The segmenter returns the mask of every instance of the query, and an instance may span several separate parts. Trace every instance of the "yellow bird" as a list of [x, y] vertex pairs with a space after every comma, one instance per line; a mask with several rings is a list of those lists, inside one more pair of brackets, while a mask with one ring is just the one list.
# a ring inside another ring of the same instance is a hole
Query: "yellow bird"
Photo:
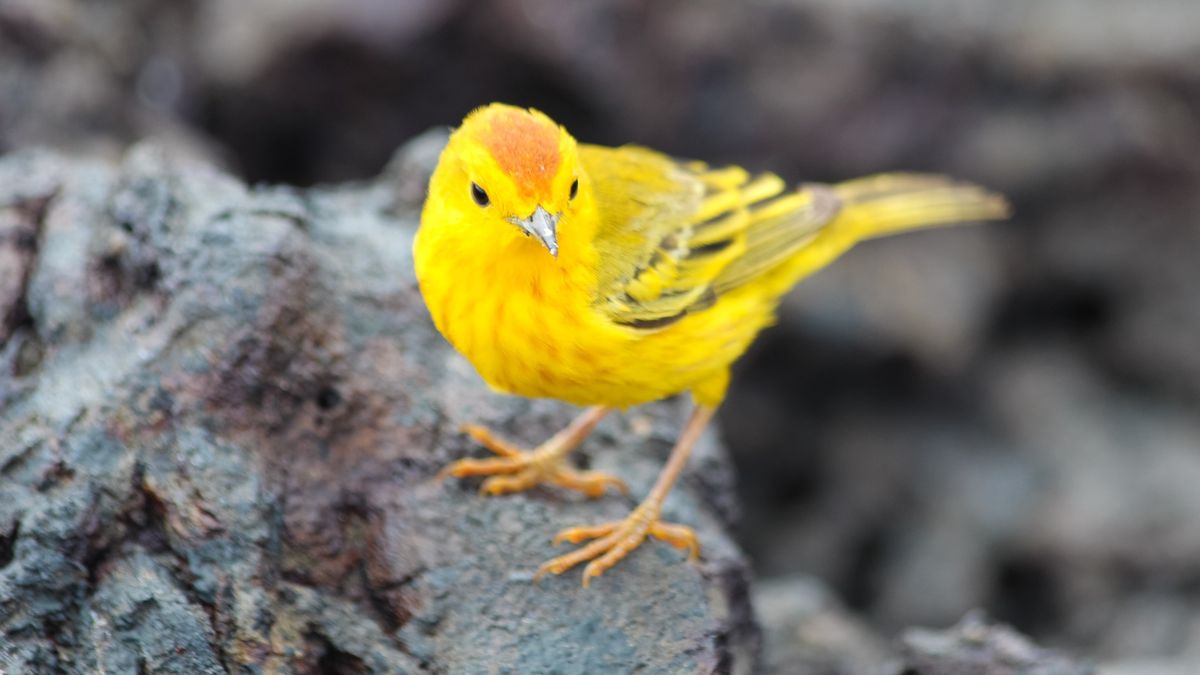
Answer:
[[415, 268], [421, 291], [438, 330], [469, 360], [493, 389], [522, 396], [551, 398], [589, 407], [569, 426], [530, 452], [516, 448], [474, 425], [465, 430], [499, 457], [456, 461], [442, 472], [457, 477], [487, 475], [482, 491], [495, 495], [549, 483], [595, 496], [624, 484], [612, 475], [572, 470], [564, 459], [609, 411], [690, 391], [696, 406], [652, 491], [625, 520], [562, 531], [554, 540], [589, 544], [541, 565], [537, 574], [559, 574], [585, 561], [584, 586], [651, 536], [698, 554], [698, 543], [691, 528], [660, 522], [660, 506], [727, 390], [731, 365], [772, 320], [780, 297], [795, 284], [863, 239], [924, 227], [1007, 216], [1008, 206], [1000, 195], [937, 175], [884, 174], [831, 185], [814, 183], [791, 187], [773, 173], [752, 174], [739, 167], [713, 168], [631, 145], [615, 148], [581, 144], [543, 113], [495, 103], [472, 112], [451, 136], [433, 173], [414, 246]]

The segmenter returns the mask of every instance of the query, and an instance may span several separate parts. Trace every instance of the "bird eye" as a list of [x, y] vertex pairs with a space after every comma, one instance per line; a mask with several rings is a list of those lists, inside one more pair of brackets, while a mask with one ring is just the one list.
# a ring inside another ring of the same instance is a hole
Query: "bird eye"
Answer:
[[471, 185], [471, 195], [476, 204], [481, 207], [485, 207], [489, 205], [490, 201], [489, 197], [485, 190], [477, 184], [473, 182]]
[[573, 182], [570, 187], [569, 194], [569, 198], [573, 200], [576, 196], [578, 192], [579, 184], [578, 177]]

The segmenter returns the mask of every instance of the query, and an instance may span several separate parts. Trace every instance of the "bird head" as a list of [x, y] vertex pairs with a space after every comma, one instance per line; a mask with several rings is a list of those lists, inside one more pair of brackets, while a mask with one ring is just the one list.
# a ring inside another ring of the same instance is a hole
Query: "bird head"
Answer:
[[529, 237], [541, 244], [550, 255], [558, 256], [560, 223], [568, 219], [579, 198], [581, 177], [576, 142], [567, 132], [541, 112], [500, 104], [492, 104], [473, 111], [453, 134], [435, 172], [431, 190], [456, 206], [461, 220], [478, 227], [481, 219], [500, 237]]

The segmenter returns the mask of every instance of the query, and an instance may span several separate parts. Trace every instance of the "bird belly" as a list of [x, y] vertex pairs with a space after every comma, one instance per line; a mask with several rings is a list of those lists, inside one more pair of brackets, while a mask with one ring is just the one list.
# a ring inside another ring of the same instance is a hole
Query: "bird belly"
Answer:
[[501, 391], [528, 397], [556, 399], [580, 405], [608, 405], [624, 407], [658, 399], [675, 392], [669, 381], [640, 377], [640, 369], [629, 367], [630, 341], [609, 328], [597, 325], [599, 320], [589, 307], [572, 307], [554, 303], [535, 303], [528, 298], [510, 296], [491, 303], [483, 312], [494, 317], [489, 325], [477, 325], [469, 346], [461, 349], [489, 385]]
[[[508, 291], [476, 293], [470, 301], [452, 299], [447, 303], [449, 319], [438, 321], [443, 333], [472, 364], [485, 382], [498, 391], [529, 397], [557, 399], [579, 405], [605, 405], [625, 407], [663, 398], [688, 387], [682, 379], [660, 371], [654, 376], [646, 364], [639, 364], [635, 356], [637, 343], [617, 327], [606, 325], [587, 303], [565, 302], [562, 294], [556, 302], [547, 302], [548, 293], [523, 293]], [[465, 310], [470, 302], [470, 311], [454, 311], [460, 305]]]
[[446, 335], [475, 367], [485, 381], [499, 391], [528, 397], [557, 399], [579, 405], [604, 405], [625, 408], [691, 390], [714, 406], [723, 395], [729, 367], [770, 320], [770, 310], [761, 303], [729, 303], [722, 312], [705, 311], [655, 333], [613, 325], [589, 304], [547, 303], [527, 295], [507, 293], [479, 299], [473, 316], [484, 317], [466, 330], [470, 335]]
[[614, 324], [593, 306], [586, 279], [542, 271], [536, 275], [522, 276], [523, 268], [475, 269], [464, 263], [455, 283], [421, 285], [438, 329], [465, 356], [491, 388], [520, 396], [557, 399], [579, 405], [633, 406], [691, 390], [714, 406], [723, 396], [729, 365], [741, 355], [760, 329], [770, 323], [775, 299], [758, 292], [736, 292], [721, 298], [716, 305], [659, 330], [647, 331]]

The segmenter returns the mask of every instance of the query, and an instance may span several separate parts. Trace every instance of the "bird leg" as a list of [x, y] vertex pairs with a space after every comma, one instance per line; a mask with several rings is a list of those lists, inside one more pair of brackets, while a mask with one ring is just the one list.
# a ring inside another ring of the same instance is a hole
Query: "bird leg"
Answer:
[[716, 408], [701, 406], [692, 415], [651, 491], [643, 502], [625, 519], [599, 525], [569, 528], [558, 533], [553, 541], [576, 543], [591, 540], [588, 544], [572, 552], [553, 559], [541, 565], [535, 574], [535, 580], [548, 573], [557, 575], [579, 564], [590, 560], [583, 572], [582, 586], [587, 587], [591, 579], [602, 574], [636, 548], [649, 536], [662, 540], [678, 548], [688, 550], [690, 559], [699, 558], [699, 544], [694, 531], [689, 527], [661, 522], [659, 518], [663, 501], [685, 465], [693, 447], [714, 414]]
[[596, 471], [579, 471], [568, 466], [564, 458], [586, 438], [598, 423], [610, 412], [611, 408], [596, 406], [586, 410], [567, 426], [533, 451], [521, 450], [494, 436], [490, 430], [478, 425], [465, 425], [462, 430], [500, 457], [483, 459], [465, 459], [454, 462], [439, 473], [439, 478], [448, 477], [488, 476], [480, 488], [481, 493], [495, 495], [527, 490], [540, 484], [548, 484], [578, 491], [590, 497], [601, 496], [610, 485], [625, 494], [627, 489], [623, 481], [613, 475]]

